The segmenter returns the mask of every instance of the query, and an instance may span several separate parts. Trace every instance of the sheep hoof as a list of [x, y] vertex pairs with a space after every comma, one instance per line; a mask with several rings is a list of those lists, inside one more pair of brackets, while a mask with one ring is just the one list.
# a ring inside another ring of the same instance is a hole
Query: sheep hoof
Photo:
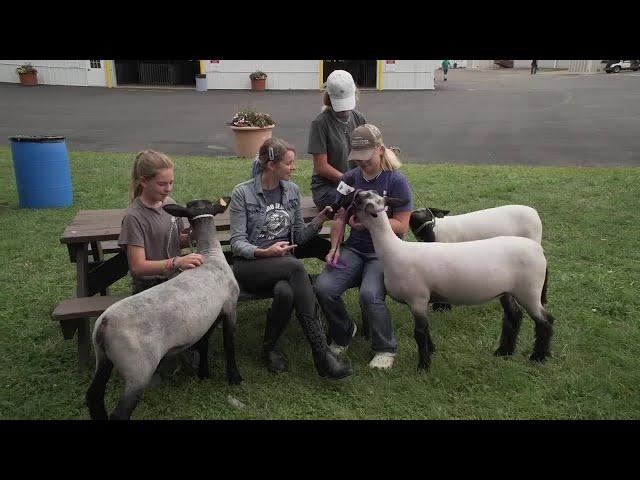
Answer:
[[513, 351], [509, 351], [500, 347], [494, 351], [494, 356], [499, 357], [503, 357], [512, 356], [514, 352]]
[[546, 359], [546, 354], [542, 353], [536, 353], [534, 352], [529, 358], [529, 360], [539, 362], [541, 363], [545, 361]]
[[429, 366], [420, 362], [418, 365], [417, 369], [417, 373], [420, 375], [426, 375], [429, 369]]

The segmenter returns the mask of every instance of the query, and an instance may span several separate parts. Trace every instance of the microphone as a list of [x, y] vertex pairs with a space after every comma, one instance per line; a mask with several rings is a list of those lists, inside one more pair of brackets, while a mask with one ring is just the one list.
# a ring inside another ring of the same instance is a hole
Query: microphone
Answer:
[[355, 186], [355, 178], [351, 177], [345, 181], [341, 181], [337, 187], [336, 199], [331, 205], [333, 213], [329, 216], [332, 220], [340, 208], [346, 208], [350, 205], [353, 200], [353, 196], [355, 191], [354, 184]]

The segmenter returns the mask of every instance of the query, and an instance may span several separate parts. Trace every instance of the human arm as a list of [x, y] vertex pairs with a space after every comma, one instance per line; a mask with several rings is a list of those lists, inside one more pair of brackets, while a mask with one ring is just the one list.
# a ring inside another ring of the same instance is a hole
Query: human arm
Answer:
[[126, 247], [127, 257], [131, 274], [135, 278], [140, 278], [145, 276], [160, 275], [164, 275], [172, 271], [179, 269], [183, 270], [194, 268], [204, 263], [204, 257], [196, 253], [191, 253], [185, 256], [177, 256], [170, 259], [156, 260], [147, 260], [144, 247], [128, 244]]
[[331, 231], [330, 236], [331, 246], [330, 250], [325, 259], [328, 263], [337, 263], [340, 256], [340, 245], [344, 237], [344, 233], [346, 217], [346, 212], [344, 208], [341, 208], [336, 214], [331, 224]]
[[342, 176], [342, 172], [341, 172], [329, 164], [328, 160], [328, 156], [325, 152], [324, 154], [313, 154], [313, 163], [315, 172], [320, 176], [326, 178], [335, 183], [339, 182]]

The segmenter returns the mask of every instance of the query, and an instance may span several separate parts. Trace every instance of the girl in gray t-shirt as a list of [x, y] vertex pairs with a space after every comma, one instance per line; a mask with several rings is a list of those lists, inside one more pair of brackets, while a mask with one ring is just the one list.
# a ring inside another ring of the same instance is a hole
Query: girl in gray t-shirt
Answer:
[[364, 115], [355, 109], [356, 101], [356, 88], [353, 79], [349, 73], [343, 70], [336, 70], [328, 76], [326, 90], [323, 96], [323, 111], [312, 121], [309, 136], [308, 151], [313, 157], [313, 171], [311, 185], [313, 201], [318, 208], [322, 208], [333, 203], [336, 195], [336, 188], [343, 173], [350, 169], [348, 158], [351, 149], [350, 142], [350, 136], [355, 128], [366, 123]]
[[172, 216], [163, 210], [162, 205], [175, 202], [169, 195], [173, 189], [174, 177], [174, 164], [166, 154], [147, 149], [136, 156], [132, 172], [131, 195], [132, 201], [124, 216], [118, 243], [126, 252], [132, 279], [133, 295], [165, 281], [185, 269], [194, 268], [202, 264], [204, 260], [200, 254], [193, 253], [180, 257], [181, 248], [187, 246], [187, 235], [183, 233], [183, 221]]

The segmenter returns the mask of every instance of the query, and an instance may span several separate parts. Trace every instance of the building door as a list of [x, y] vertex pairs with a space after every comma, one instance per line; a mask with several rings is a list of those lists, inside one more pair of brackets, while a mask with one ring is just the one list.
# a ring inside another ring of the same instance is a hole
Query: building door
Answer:
[[323, 82], [325, 82], [329, 74], [335, 70], [346, 70], [351, 74], [358, 88], [376, 88], [377, 72], [376, 68], [377, 64], [377, 60], [323, 60]]
[[186, 86], [195, 86], [195, 77], [200, 71], [199, 60], [115, 60], [116, 72], [116, 78], [119, 85], [133, 84], [144, 85], [173, 86], [183, 85]]
[[106, 77], [104, 65], [104, 60], [89, 60], [87, 70], [87, 86], [106, 86]]

